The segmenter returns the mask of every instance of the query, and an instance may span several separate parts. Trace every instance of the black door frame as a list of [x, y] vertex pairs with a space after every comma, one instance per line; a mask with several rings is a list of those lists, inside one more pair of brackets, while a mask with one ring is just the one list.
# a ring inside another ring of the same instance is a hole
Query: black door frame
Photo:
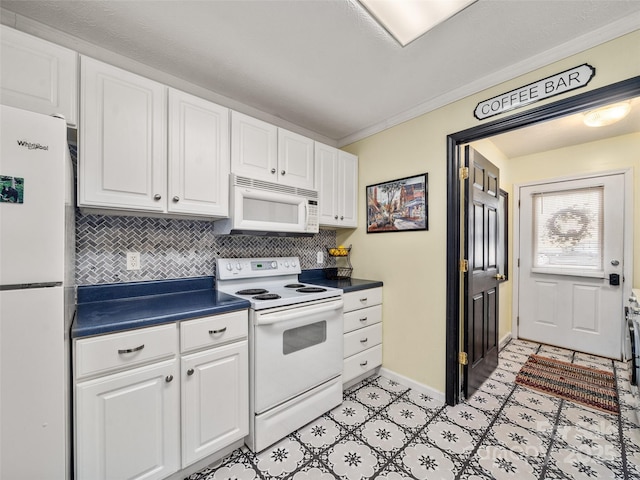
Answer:
[[456, 405], [460, 399], [460, 370], [458, 361], [460, 332], [460, 316], [461, 310], [460, 299], [461, 289], [460, 284], [459, 261], [461, 257], [460, 204], [461, 183], [458, 178], [459, 169], [462, 165], [458, 146], [463, 144], [539, 123], [603, 106], [618, 101], [640, 96], [640, 76], [616, 83], [535, 108], [475, 127], [470, 128], [447, 136], [447, 233], [446, 326], [446, 382], [445, 395], [447, 405]]

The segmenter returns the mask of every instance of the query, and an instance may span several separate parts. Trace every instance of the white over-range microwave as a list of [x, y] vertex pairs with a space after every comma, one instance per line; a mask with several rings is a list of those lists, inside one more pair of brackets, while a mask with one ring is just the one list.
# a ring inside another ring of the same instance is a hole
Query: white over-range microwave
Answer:
[[214, 233], [225, 234], [239, 234], [285, 236], [309, 236], [319, 232], [318, 204], [318, 195], [317, 191], [248, 178], [232, 174], [230, 178], [230, 218], [214, 222]]

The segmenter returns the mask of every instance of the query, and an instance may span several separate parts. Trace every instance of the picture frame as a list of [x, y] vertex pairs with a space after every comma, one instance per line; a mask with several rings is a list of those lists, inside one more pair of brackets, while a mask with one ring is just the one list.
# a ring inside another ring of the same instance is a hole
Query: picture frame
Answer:
[[376, 233], [406, 231], [423, 231], [428, 230], [428, 172], [416, 175], [366, 186], [367, 212], [367, 233]]

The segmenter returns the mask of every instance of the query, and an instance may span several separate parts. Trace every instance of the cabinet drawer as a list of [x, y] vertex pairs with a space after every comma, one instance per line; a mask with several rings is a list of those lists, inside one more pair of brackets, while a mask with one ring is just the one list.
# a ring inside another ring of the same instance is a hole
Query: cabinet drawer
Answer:
[[382, 318], [382, 308], [380, 304], [375, 306], [366, 308], [345, 313], [344, 316], [344, 332], [346, 333], [364, 327], [381, 322]]
[[94, 337], [86, 339], [77, 340], [75, 344], [75, 358], [76, 378], [107, 372], [125, 367], [129, 368], [136, 365], [172, 356], [177, 353], [177, 330], [176, 323], [172, 324]]
[[247, 310], [243, 310], [182, 322], [180, 325], [180, 341], [181, 353], [219, 344], [246, 337], [248, 333], [248, 314]]
[[344, 357], [346, 358], [376, 345], [381, 344], [382, 340], [382, 323], [379, 323], [348, 333], [344, 335]]
[[382, 345], [378, 345], [350, 357], [344, 360], [343, 383], [350, 381], [358, 376], [375, 368], [382, 364]]
[[377, 305], [382, 303], [382, 287], [377, 287], [377, 288], [362, 290], [346, 293], [343, 295], [344, 307], [344, 311], [347, 312], [370, 306]]

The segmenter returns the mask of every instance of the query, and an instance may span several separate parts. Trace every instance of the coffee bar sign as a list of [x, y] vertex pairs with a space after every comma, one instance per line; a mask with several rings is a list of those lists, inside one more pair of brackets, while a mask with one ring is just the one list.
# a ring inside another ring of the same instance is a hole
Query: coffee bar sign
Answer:
[[573, 68], [519, 88], [478, 103], [473, 114], [479, 121], [507, 111], [511, 110], [569, 91], [586, 86], [595, 75], [595, 68], [587, 64], [584, 64]]

